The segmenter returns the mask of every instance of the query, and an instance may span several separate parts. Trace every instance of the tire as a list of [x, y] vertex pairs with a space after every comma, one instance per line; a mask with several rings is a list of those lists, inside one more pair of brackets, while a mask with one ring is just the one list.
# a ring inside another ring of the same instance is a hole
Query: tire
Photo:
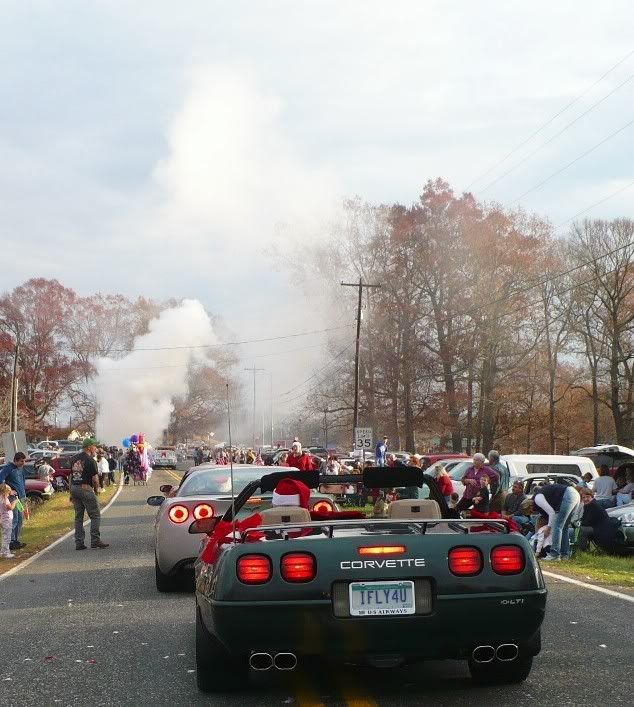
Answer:
[[36, 493], [30, 493], [26, 495], [30, 502], [32, 507], [36, 507], [42, 505], [44, 502], [44, 498], [40, 494]]
[[217, 639], [208, 632], [203, 622], [199, 608], [196, 603], [196, 676], [198, 689], [203, 692], [223, 692], [232, 691], [244, 688], [249, 674], [247, 661], [245, 656], [231, 656]]
[[159, 565], [155, 554], [155, 581], [157, 590], [162, 593], [169, 592], [178, 592], [182, 587], [182, 578], [178, 575], [169, 575], [162, 572]]
[[489, 663], [476, 663], [470, 658], [468, 662], [470, 673], [474, 682], [481, 685], [510, 684], [523, 682], [529, 676], [532, 667], [533, 657], [530, 656], [526, 657], [522, 657], [510, 662], [494, 660]]

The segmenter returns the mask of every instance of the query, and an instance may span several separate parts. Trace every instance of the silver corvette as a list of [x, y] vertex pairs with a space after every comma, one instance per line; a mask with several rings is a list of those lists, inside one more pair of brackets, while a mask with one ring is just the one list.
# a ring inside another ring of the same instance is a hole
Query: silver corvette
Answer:
[[[228, 466], [202, 465], [191, 469], [186, 473], [178, 486], [162, 485], [161, 491], [164, 495], [150, 496], [147, 500], [148, 505], [158, 507], [154, 526], [156, 586], [159, 592], [176, 591], [190, 584], [193, 589], [193, 565], [201, 548], [201, 534], [189, 534], [189, 527], [194, 520], [223, 515], [231, 503], [231, 472]], [[250, 482], [268, 473], [283, 471], [281, 467], [271, 466], [233, 465], [234, 491], [236, 495]], [[339, 510], [332, 497], [312, 490], [309, 502], [309, 510], [326, 511]], [[238, 519], [271, 507], [271, 494], [264, 494], [260, 497], [249, 499], [247, 506], [237, 515]]]

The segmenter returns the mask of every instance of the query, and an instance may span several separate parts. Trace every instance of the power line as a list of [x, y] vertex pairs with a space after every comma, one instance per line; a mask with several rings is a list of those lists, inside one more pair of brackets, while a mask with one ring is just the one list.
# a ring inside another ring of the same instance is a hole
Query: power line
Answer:
[[560, 131], [544, 142], [518, 162], [508, 169], [482, 189], [476, 192], [479, 196], [510, 174], [549, 144], [559, 137], [578, 121], [585, 116], [619, 90], [623, 86], [633, 79], [634, 75], [632, 75], [599, 100], [593, 104], [585, 111], [579, 115], [566, 125]]
[[[169, 364], [157, 366], [116, 367], [116, 366], [102, 368], [101, 371], [119, 371], [142, 370], [151, 370], [177, 368], [189, 368], [192, 363], [188, 362], [183, 364]], [[324, 342], [319, 344], [310, 346], [291, 349], [286, 349], [282, 351], [250, 355], [249, 358], [263, 358], [277, 356], [282, 356], [293, 353], [321, 348], [325, 347], [328, 343]]]
[[618, 252], [634, 245], [634, 242], [629, 242], [603, 254], [578, 265], [535, 282], [508, 294], [478, 306], [466, 310], [460, 313], [462, 315], [468, 315], [486, 308], [501, 302], [506, 301], [556, 280], [582, 269], [587, 266], [595, 264], [604, 259]]
[[112, 349], [112, 351], [123, 352], [150, 351], [175, 350], [194, 349], [217, 348], [255, 343], [262, 343], [300, 337], [351, 328], [354, 325], [345, 325], [341, 326], [309, 331], [301, 332], [274, 337], [226, 342], [215, 344], [154, 347], [125, 348], [117, 349]]
[[545, 128], [592, 90], [597, 85], [606, 78], [609, 74], [626, 61], [634, 54], [634, 50], [631, 50], [628, 54], [611, 67], [592, 84], [568, 103], [520, 143], [501, 159], [490, 167], [476, 178], [466, 187], [465, 191], [470, 191], [473, 185], [489, 174], [529, 142]]
[[600, 141], [574, 159], [563, 167], [554, 172], [537, 184], [526, 191], [513, 201], [511, 205], [514, 205], [520, 202], [524, 197], [540, 188], [554, 177], [560, 174], [577, 162], [617, 135], [622, 132], [633, 124], [634, 124], [634, 118], [627, 123], [611, 133]]
[[302, 382], [290, 389], [276, 396], [278, 398], [284, 397], [292, 393], [302, 387], [307, 383], [314, 379], [321, 372], [329, 367], [333, 363], [339, 359], [342, 355], [351, 349], [351, 346], [347, 346], [330, 359], [327, 363]]
[[559, 229], [587, 212], [609, 200], [615, 196], [621, 193], [634, 186], [634, 180], [629, 183], [588, 207], [578, 212], [571, 217], [564, 221], [559, 224], [556, 228]]

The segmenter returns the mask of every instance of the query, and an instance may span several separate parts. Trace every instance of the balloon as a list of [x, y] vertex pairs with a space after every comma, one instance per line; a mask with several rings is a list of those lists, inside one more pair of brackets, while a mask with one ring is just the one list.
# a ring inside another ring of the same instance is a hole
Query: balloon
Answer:
[[139, 441], [138, 435], [134, 434], [132, 436], [131, 434], [130, 440], [133, 444], [137, 444]]
[[129, 448], [131, 445], [131, 440], [130, 438], [126, 438], [122, 440], [122, 444], [124, 448]]
[[138, 440], [139, 444], [141, 444], [145, 443], [145, 437], [143, 433], [140, 433], [138, 436]]

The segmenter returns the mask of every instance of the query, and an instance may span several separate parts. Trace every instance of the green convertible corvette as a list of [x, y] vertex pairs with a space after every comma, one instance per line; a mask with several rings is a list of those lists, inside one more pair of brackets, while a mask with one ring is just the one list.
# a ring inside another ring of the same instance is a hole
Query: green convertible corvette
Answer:
[[330, 512], [319, 515], [294, 506], [267, 509], [250, 521], [232, 521], [251, 496], [273, 491], [281, 478], [300, 480], [312, 489], [334, 480], [314, 472], [282, 471], [266, 475], [245, 487], [223, 517], [194, 521], [189, 532], [211, 535], [196, 564], [196, 651], [198, 687], [204, 691], [222, 691], [244, 685], [249, 671], [292, 670], [304, 656], [322, 656], [388, 668], [417, 659], [466, 659], [473, 679], [483, 683], [510, 683], [525, 680], [541, 647], [540, 628], [545, 614], [546, 590], [542, 574], [525, 537], [510, 531], [505, 520], [461, 520], [447, 506], [433, 479], [414, 467], [367, 469], [362, 476], [337, 477], [337, 483], [363, 483], [365, 488], [401, 488], [401, 496], [417, 496], [392, 502], [384, 519], [365, 518], [361, 513]]

